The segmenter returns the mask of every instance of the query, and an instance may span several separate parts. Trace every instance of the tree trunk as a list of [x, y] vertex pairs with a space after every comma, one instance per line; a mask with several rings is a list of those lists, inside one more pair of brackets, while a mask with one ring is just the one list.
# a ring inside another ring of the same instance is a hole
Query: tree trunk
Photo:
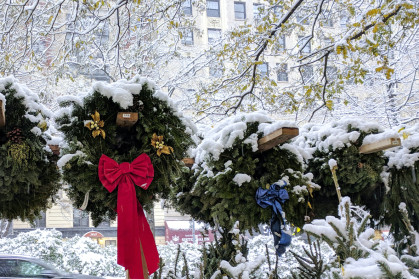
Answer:
[[12, 223], [12, 220], [0, 219], [0, 239], [5, 237], [9, 235]]

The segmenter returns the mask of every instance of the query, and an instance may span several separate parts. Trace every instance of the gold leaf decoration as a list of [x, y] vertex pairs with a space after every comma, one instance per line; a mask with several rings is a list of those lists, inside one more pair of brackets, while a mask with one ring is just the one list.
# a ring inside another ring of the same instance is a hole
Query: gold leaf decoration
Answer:
[[92, 135], [95, 139], [98, 135], [101, 135], [104, 140], [106, 136], [106, 134], [103, 128], [104, 126], [104, 121], [102, 120], [100, 120], [100, 116], [99, 112], [95, 111], [95, 114], [92, 114], [91, 116], [93, 120], [93, 121], [88, 122], [85, 126], [86, 127], [90, 130], [92, 131]]

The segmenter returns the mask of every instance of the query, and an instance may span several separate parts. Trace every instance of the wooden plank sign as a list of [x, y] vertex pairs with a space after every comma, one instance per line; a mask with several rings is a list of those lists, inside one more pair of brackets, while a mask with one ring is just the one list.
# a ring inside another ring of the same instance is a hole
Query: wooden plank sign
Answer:
[[130, 127], [134, 125], [138, 120], [138, 113], [136, 112], [118, 112], [116, 122], [117, 125], [121, 127]]
[[384, 150], [401, 145], [401, 141], [400, 138], [387, 138], [379, 141], [368, 144], [366, 144], [362, 145], [359, 149], [359, 153], [366, 154], [372, 153]]
[[5, 125], [6, 120], [5, 117], [5, 110], [4, 112], [3, 105], [4, 105], [2, 100], [0, 100], [0, 127], [4, 127]]
[[183, 158], [182, 161], [184, 162], [185, 166], [190, 167], [188, 168], [192, 167], [195, 162], [194, 158]]
[[299, 135], [299, 130], [300, 129], [296, 128], [283, 127], [265, 136], [258, 140], [258, 145], [259, 145], [258, 149], [261, 153], [262, 152], [266, 151]]

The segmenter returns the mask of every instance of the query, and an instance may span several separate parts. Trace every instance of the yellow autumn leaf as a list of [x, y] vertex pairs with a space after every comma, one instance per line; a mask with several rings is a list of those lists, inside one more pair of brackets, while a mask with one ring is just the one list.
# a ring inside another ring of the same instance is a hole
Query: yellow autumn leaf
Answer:
[[330, 110], [334, 109], [333, 108], [333, 101], [331, 100], [327, 100], [326, 103], [326, 107]]
[[308, 201], [307, 204], [308, 205], [311, 210], [312, 208], [311, 203]]

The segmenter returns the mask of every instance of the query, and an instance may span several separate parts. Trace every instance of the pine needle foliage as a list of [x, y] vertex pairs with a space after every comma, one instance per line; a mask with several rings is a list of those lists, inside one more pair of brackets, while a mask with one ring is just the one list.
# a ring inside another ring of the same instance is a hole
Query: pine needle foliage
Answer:
[[[101, 185], [98, 176], [98, 163], [102, 153], [119, 163], [126, 162], [131, 162], [142, 153], [146, 153], [151, 159], [154, 169], [154, 179], [147, 191], [139, 187], [135, 187], [138, 200], [147, 211], [158, 198], [167, 198], [171, 189], [171, 185], [179, 175], [183, 164], [180, 160], [186, 156], [186, 151], [193, 142], [190, 134], [193, 130], [181, 119], [180, 114], [169, 105], [169, 99], [162, 98], [155, 94], [157, 90], [138, 77], [136, 77], [124, 86], [135, 86], [142, 85], [139, 94], [133, 94], [134, 104], [124, 110], [121, 105], [101, 92], [97, 88], [83, 98], [82, 102], [68, 99], [60, 104], [63, 108], [56, 121], [60, 131], [64, 134], [68, 147], [63, 149], [63, 155], [69, 154], [73, 156], [63, 167], [63, 179], [71, 186], [68, 191], [69, 196], [77, 208], [83, 204], [85, 194], [89, 191], [89, 200], [86, 210], [91, 213], [94, 224], [98, 225], [103, 219], [114, 219], [116, 214], [117, 189], [110, 193]], [[94, 138], [91, 131], [85, 127], [85, 121], [90, 121], [95, 111], [99, 112], [101, 120], [104, 120], [104, 129], [106, 133], [106, 139], [99, 136]], [[129, 128], [116, 126], [117, 113], [121, 111], [139, 112], [139, 119], [136, 124]], [[173, 152], [159, 156], [151, 144], [151, 140], [154, 133], [163, 137], [165, 145], [173, 147]], [[139, 102], [144, 106], [138, 106]]]
[[[258, 138], [262, 136], [258, 131], [259, 122], [249, 122], [242, 138], [237, 137], [231, 147], [223, 150], [217, 159], [211, 157], [190, 169], [184, 168], [182, 177], [174, 187], [173, 195], [171, 201], [175, 208], [180, 212], [191, 215], [194, 219], [203, 221], [214, 226], [219, 226], [226, 230], [234, 226], [235, 221], [239, 221], [241, 230], [258, 229], [258, 225], [262, 223], [268, 223], [271, 217], [271, 210], [264, 209], [257, 205], [255, 198], [255, 194], [258, 187], [266, 187], [281, 179], [287, 180], [287, 189], [291, 199], [285, 202], [283, 209], [286, 214], [287, 220], [297, 226], [304, 224], [304, 217], [309, 209], [307, 203], [309, 199], [309, 187], [314, 189], [317, 185], [313, 184], [310, 177], [304, 175], [302, 163], [294, 153], [280, 146], [261, 153], [253, 150], [249, 138]], [[250, 177], [250, 181], [245, 182], [240, 186], [233, 180], [237, 174], [245, 174]], [[293, 193], [294, 186], [300, 186], [301, 191]]]
[[316, 140], [307, 138], [306, 140], [312, 141], [311, 147], [317, 148], [313, 154], [313, 159], [309, 160], [307, 171], [313, 173], [314, 177], [313, 181], [321, 186], [320, 191], [314, 193], [314, 200], [313, 205], [316, 218], [323, 218], [328, 215], [337, 215], [337, 210], [338, 200], [333, 179], [330, 172], [329, 160], [333, 159], [337, 161], [337, 176], [339, 183], [342, 196], [349, 196], [354, 204], [366, 206], [376, 220], [380, 215], [380, 205], [384, 197], [385, 193], [384, 185], [381, 180], [380, 174], [387, 161], [382, 152], [378, 152], [367, 154], [363, 154], [359, 153], [359, 148], [362, 144], [365, 137], [370, 134], [374, 134], [380, 131], [375, 128], [365, 131], [356, 126], [358, 122], [348, 123], [342, 123], [338, 122], [334, 124], [346, 130], [347, 134], [358, 132], [359, 136], [354, 140], [339, 147], [335, 148], [331, 145], [324, 147], [326, 142], [336, 143], [328, 138], [336, 135], [332, 134]]
[[49, 200], [56, 194], [60, 187], [59, 182], [59, 173], [55, 163], [58, 157], [46, 150], [48, 137], [45, 132], [48, 127], [48, 115], [43, 115], [46, 111], [39, 102], [36, 95], [14, 82], [10, 81], [6, 83], [0, 92], [6, 99], [5, 115], [6, 119], [6, 126], [0, 129], [0, 219], [10, 220], [19, 218], [23, 220], [34, 221], [50, 205]]
[[399, 210], [399, 205], [403, 202], [406, 206], [407, 213], [411, 224], [414, 228], [419, 228], [419, 222], [419, 161], [416, 161], [412, 166], [399, 169], [394, 166], [390, 171], [389, 185], [390, 189], [388, 193], [386, 194], [383, 207], [384, 209], [384, 223], [391, 224], [391, 232], [397, 241], [401, 240], [403, 236], [408, 235], [409, 231], [404, 222], [403, 212]]
[[321, 277], [325, 272], [328, 268], [324, 262], [322, 257], [319, 240], [317, 238], [316, 242], [312, 242], [310, 236], [306, 239], [308, 240], [309, 248], [303, 247], [306, 257], [303, 257], [297, 254], [292, 251], [290, 251], [296, 259], [300, 265], [298, 268], [299, 273], [292, 272], [292, 279], [321, 279]]
[[[352, 206], [348, 197], [344, 197], [339, 206], [339, 218], [329, 216], [324, 220], [317, 220], [311, 224], [304, 225], [304, 229], [308, 236], [313, 236], [318, 239], [324, 240], [336, 254], [336, 260], [329, 264], [334, 278], [339, 278], [343, 273], [345, 278], [357, 278], [359, 272], [355, 272], [358, 264], [362, 265], [364, 269], [372, 268], [369, 270], [378, 278], [405, 278], [408, 273], [407, 268], [396, 256], [395, 251], [385, 244], [379, 246], [380, 242], [377, 240], [373, 240], [374, 232], [373, 228], [366, 228], [368, 221], [371, 217], [368, 212], [357, 206]], [[304, 262], [301, 269], [307, 270], [308, 268]], [[357, 274], [357, 276], [350, 276], [348, 273], [353, 274]], [[393, 267], [389, 267], [390, 262]]]

